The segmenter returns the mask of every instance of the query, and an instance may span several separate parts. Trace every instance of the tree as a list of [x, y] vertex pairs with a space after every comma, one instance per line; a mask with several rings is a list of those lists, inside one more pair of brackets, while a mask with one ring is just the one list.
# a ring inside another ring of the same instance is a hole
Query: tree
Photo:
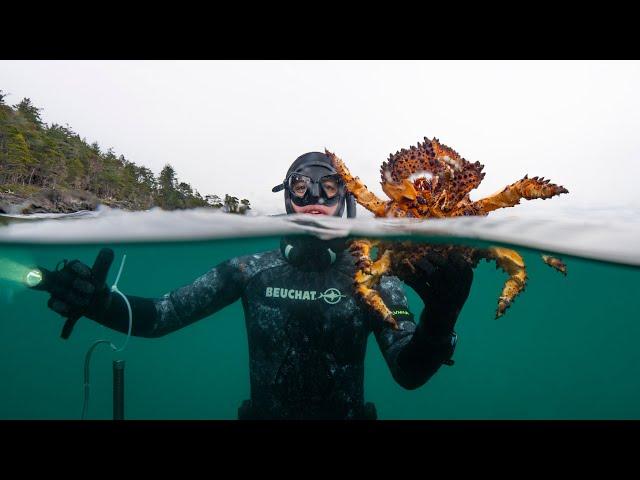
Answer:
[[159, 190], [158, 195], [158, 203], [161, 208], [169, 210], [177, 209], [182, 207], [181, 196], [176, 187], [177, 183], [176, 172], [170, 164], [167, 164], [162, 170], [159, 176], [158, 183]]
[[180, 182], [178, 185], [177, 189], [182, 197], [186, 199], [193, 196], [193, 192], [192, 187], [188, 184], [184, 182]]
[[159, 175], [159, 179], [158, 184], [160, 189], [168, 191], [171, 190], [175, 190], [176, 182], [176, 172], [170, 164], [166, 164]]
[[158, 183], [153, 173], [149, 168], [135, 166], [136, 174], [136, 179], [139, 196], [147, 209], [154, 204], [154, 196], [155, 198]]
[[246, 214], [247, 211], [250, 210], [250, 203], [248, 199], [243, 199], [240, 201], [241, 205], [239, 208], [239, 213], [244, 214]]
[[34, 124], [39, 128], [43, 128], [43, 123], [40, 116], [40, 109], [34, 106], [29, 98], [24, 98], [20, 103], [16, 105], [17, 110], [25, 116], [28, 120]]
[[224, 205], [220, 197], [216, 195], [206, 195], [205, 198], [206, 203], [211, 207], [214, 208], [218, 209], [223, 207]]
[[234, 197], [227, 194], [225, 194], [224, 207], [224, 211], [228, 213], [238, 213], [238, 211], [239, 201], [237, 197]]
[[62, 183], [67, 176], [67, 166], [64, 155], [58, 142], [48, 137], [46, 148], [39, 161], [39, 185], [55, 189]]
[[121, 155], [117, 156], [112, 147], [103, 152], [98, 142], [91, 143], [73, 131], [69, 125], [62, 126], [54, 123], [48, 126], [41, 121], [40, 110], [27, 97], [15, 106], [5, 105], [6, 93], [0, 89], [0, 185], [20, 183], [62, 191], [70, 188], [92, 193], [100, 199], [108, 199], [133, 209], [147, 209], [155, 205], [167, 209], [203, 207], [222, 209], [230, 213], [244, 213], [251, 208], [248, 200], [226, 195], [224, 201], [217, 195], [208, 195], [204, 197], [187, 182], [179, 181], [175, 169], [168, 163], [157, 177], [149, 168], [137, 165]]
[[36, 163], [29, 150], [29, 148], [22, 133], [15, 131], [8, 135], [8, 139], [6, 143], [6, 169], [13, 183], [20, 182], [24, 184], [30, 179], [34, 172], [34, 168]]

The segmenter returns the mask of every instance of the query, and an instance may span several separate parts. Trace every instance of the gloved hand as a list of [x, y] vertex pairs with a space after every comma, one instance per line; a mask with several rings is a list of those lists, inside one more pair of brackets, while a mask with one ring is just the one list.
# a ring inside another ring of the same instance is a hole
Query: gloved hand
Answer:
[[47, 306], [57, 313], [65, 317], [74, 317], [85, 316], [92, 319], [96, 319], [110, 302], [111, 293], [106, 283], [106, 275], [108, 271], [108, 267], [97, 272], [79, 260], [73, 260], [65, 263], [63, 268], [54, 272], [54, 279], [47, 288], [51, 295]]
[[416, 269], [416, 274], [413, 278], [405, 280], [407, 284], [414, 289], [425, 303], [426, 313], [424, 320], [427, 324], [423, 326], [434, 335], [448, 335], [452, 333], [460, 311], [468, 297], [473, 279], [473, 271], [471, 266], [460, 253], [455, 250], [446, 258], [435, 252], [431, 252], [414, 265]]

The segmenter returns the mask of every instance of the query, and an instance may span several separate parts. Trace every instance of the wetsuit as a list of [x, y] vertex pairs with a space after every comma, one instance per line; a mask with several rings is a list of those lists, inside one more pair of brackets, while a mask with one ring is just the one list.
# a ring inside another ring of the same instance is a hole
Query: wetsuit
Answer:
[[[244, 310], [249, 349], [251, 398], [239, 408], [239, 419], [281, 418], [348, 419], [375, 418], [375, 409], [364, 401], [364, 362], [368, 336], [372, 331], [394, 378], [403, 387], [411, 389], [421, 386], [452, 356], [455, 345], [454, 336], [436, 337], [429, 334], [422, 319], [428, 315], [427, 309], [422, 313], [420, 324], [416, 326], [400, 281], [395, 277], [383, 277], [378, 290], [398, 321], [399, 329], [395, 330], [375, 316], [352, 296], [354, 259], [348, 252], [338, 253], [332, 264], [321, 270], [310, 264], [291, 265], [280, 249], [231, 259], [216, 266], [190, 284], [155, 299], [127, 296], [133, 309], [133, 336], [158, 337], [195, 323], [241, 298]], [[116, 295], [110, 299], [109, 304], [94, 320], [118, 331], [127, 332], [128, 316], [124, 301]]]

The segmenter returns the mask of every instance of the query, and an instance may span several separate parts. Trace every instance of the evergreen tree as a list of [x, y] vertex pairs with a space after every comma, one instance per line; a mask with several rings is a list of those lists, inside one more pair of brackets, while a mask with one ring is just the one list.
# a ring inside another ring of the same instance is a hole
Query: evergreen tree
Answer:
[[175, 171], [171, 165], [167, 164], [162, 170], [159, 176], [158, 185], [159, 189], [158, 196], [158, 203], [161, 208], [170, 210], [182, 208], [183, 204], [181, 201], [181, 197], [180, 193], [177, 189], [177, 180]]
[[32, 176], [35, 163], [25, 139], [22, 133], [16, 131], [8, 135], [8, 139], [6, 147], [6, 170], [14, 183], [20, 183], [25, 184], [28, 178]]
[[176, 182], [176, 174], [174, 169], [170, 164], [166, 164], [159, 175], [159, 179], [158, 184], [160, 189], [166, 191], [175, 190]]
[[28, 97], [13, 107], [5, 104], [7, 94], [0, 89], [0, 186], [13, 191], [18, 184], [57, 190], [74, 189], [92, 193], [102, 200], [115, 201], [134, 209], [146, 209], [156, 205], [166, 209], [205, 207], [220, 209], [230, 213], [244, 213], [250, 209], [248, 200], [226, 195], [224, 201], [217, 195], [202, 195], [189, 184], [178, 180], [175, 169], [169, 164], [165, 165], [157, 178], [149, 168], [137, 165], [121, 155], [117, 156], [111, 147], [104, 153], [97, 142], [90, 144], [67, 125], [52, 124], [48, 126], [42, 122], [39, 108], [35, 107]]
[[224, 205], [221, 199], [218, 195], [205, 195], [205, 200], [208, 206], [218, 209], [223, 207]]
[[39, 128], [43, 128], [43, 123], [40, 116], [40, 109], [36, 108], [31, 102], [30, 98], [24, 98], [20, 103], [16, 105], [17, 110], [29, 121], [34, 124]]
[[188, 198], [194, 195], [193, 192], [192, 188], [189, 184], [182, 182], [178, 185], [177, 189], [183, 198]]
[[237, 197], [234, 197], [227, 194], [225, 194], [224, 206], [224, 210], [228, 213], [238, 213], [238, 211], [239, 201]]
[[241, 203], [240, 208], [239, 206], [240, 212], [241, 214], [245, 214], [249, 209], [250, 211], [250, 203], [248, 199], [242, 199], [240, 203]]

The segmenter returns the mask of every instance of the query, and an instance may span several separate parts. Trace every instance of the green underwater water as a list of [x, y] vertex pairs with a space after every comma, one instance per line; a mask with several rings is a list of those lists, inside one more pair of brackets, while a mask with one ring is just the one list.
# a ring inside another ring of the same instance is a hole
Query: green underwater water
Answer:
[[[411, 392], [394, 383], [372, 335], [366, 355], [365, 399], [376, 404], [379, 419], [640, 419], [640, 268], [562, 255], [568, 269], [567, 278], [543, 263], [537, 251], [516, 247], [527, 263], [528, 285], [502, 319], [494, 320], [495, 305], [507, 275], [484, 261], [475, 269], [473, 286], [456, 328], [459, 338], [452, 367], [444, 366], [425, 386]], [[93, 353], [89, 419], [112, 419], [112, 359], [126, 360], [126, 419], [236, 419], [239, 404], [249, 397], [247, 341], [241, 303], [237, 302], [213, 315], [165, 337], [150, 339], [132, 337], [126, 351], [119, 354], [102, 345]], [[82, 405], [83, 358], [88, 348], [95, 339], [106, 338], [121, 346], [126, 336], [84, 318], [79, 321], [69, 341], [59, 338], [64, 320], [46, 307], [48, 295], [0, 278], [0, 379], [3, 393], [0, 397], [0, 419], [79, 419]], [[0, 258], [22, 264], [41, 265], [52, 269], [60, 259], [79, 259], [90, 265], [101, 247], [112, 247], [116, 256], [108, 278], [110, 285], [115, 279], [122, 254], [128, 254], [119, 288], [127, 294], [156, 297], [191, 281], [221, 261], [236, 256], [277, 248], [280, 238], [270, 237], [187, 242], [98, 245], [0, 245]], [[417, 317], [423, 305], [419, 298], [407, 287], [411, 308]]]

